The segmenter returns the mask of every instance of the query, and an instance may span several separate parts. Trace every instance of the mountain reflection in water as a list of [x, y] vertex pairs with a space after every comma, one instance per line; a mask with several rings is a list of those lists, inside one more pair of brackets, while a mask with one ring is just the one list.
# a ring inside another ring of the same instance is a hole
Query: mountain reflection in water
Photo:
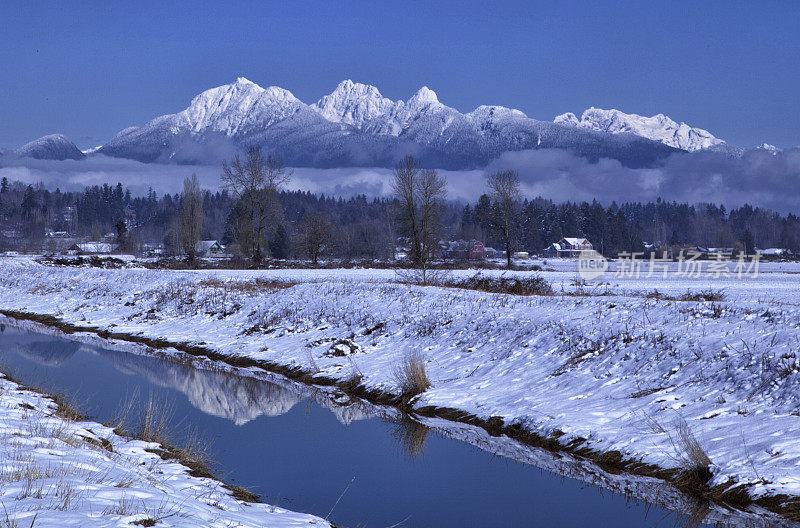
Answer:
[[[702, 522], [744, 527], [795, 526], [756, 512], [740, 513], [701, 503], [656, 480], [611, 474], [587, 462], [523, 445], [504, 437], [493, 437], [480, 428], [434, 419], [414, 417], [348, 397], [334, 388], [312, 388], [257, 369], [234, 369], [208, 361], [150, 353], [141, 347], [86, 344], [76, 340], [6, 327], [0, 336], [0, 366], [23, 383], [72, 395], [79, 403], [86, 398], [89, 414], [100, 421], [111, 419], [133, 390], [157, 395], [173, 404], [176, 421], [196, 428], [209, 441], [211, 458], [219, 463], [226, 478], [266, 496], [266, 501], [324, 517], [353, 476], [356, 482], [336, 507], [330, 519], [346, 525], [388, 526], [403, 521], [399, 526], [518, 526], [534, 524], [597, 526], [662, 526], [678, 522], [696, 525]], [[677, 517], [661, 507], [685, 513]], [[586, 489], [580, 482], [595, 485]], [[601, 493], [608, 488], [616, 494]]]

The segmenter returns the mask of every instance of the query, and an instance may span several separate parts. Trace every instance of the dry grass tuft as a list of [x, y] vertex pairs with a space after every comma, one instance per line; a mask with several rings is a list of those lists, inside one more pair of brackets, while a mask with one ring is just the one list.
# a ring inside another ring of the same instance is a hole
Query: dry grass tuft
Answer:
[[694, 469], [707, 468], [712, 465], [712, 461], [699, 443], [686, 421], [682, 419], [678, 422], [676, 440], [680, 455], [686, 464], [686, 466]]
[[54, 414], [59, 417], [67, 421], [74, 422], [86, 420], [87, 416], [77, 408], [78, 407], [65, 396], [61, 394], [56, 394], [51, 397], [57, 407]]
[[149, 442], [165, 443], [168, 439], [168, 429], [174, 413], [173, 407], [166, 403], [156, 401], [152, 396], [148, 401], [146, 405], [137, 430], [135, 436], [140, 439]]
[[713, 477], [711, 470], [712, 461], [699, 442], [684, 419], [680, 418], [677, 423], [675, 434], [668, 434], [676, 454], [676, 457], [681, 467], [681, 471], [674, 481], [679, 488], [701, 492], [705, 492], [707, 487], [706, 483]]
[[401, 365], [395, 368], [394, 375], [396, 380], [400, 386], [403, 398], [411, 398], [424, 392], [433, 386], [427, 374], [425, 360], [419, 351], [414, 351], [404, 356]]

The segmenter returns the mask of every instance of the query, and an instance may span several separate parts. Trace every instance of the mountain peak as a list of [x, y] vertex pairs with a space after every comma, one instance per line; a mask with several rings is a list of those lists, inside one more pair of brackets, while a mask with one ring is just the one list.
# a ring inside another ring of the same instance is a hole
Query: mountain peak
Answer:
[[553, 123], [614, 134], [628, 133], [665, 144], [672, 147], [688, 151], [701, 150], [721, 145], [725, 142], [715, 137], [706, 130], [689, 126], [685, 122], [678, 123], [664, 114], [657, 114], [651, 117], [647, 117], [635, 114], [628, 114], [616, 109], [603, 109], [591, 107], [583, 112], [580, 119], [570, 112], [557, 116]]
[[349, 79], [347, 79], [340, 82], [332, 93], [325, 97], [335, 96], [336, 97], [366, 97], [380, 99], [384, 99], [377, 88], [376, 86], [355, 82]]
[[477, 119], [492, 120], [503, 118], [527, 118], [526, 114], [519, 110], [495, 105], [481, 105], [467, 115]]
[[358, 83], [348, 79], [341, 82], [331, 94], [324, 96], [311, 107], [325, 118], [333, 122], [344, 123], [360, 127], [365, 123], [377, 117], [384, 115], [394, 108], [395, 102], [383, 97], [375, 86]]
[[28, 157], [38, 159], [61, 160], [71, 159], [76, 160], [86, 157], [75, 144], [65, 136], [61, 134], [50, 134], [42, 137], [28, 143], [15, 150], [14, 154], [20, 157]]
[[755, 150], [770, 152], [770, 153], [775, 154], [781, 153], [782, 151], [781, 149], [773, 145], [766, 143], [762, 143], [762, 144], [756, 147], [755, 146]]
[[292, 114], [302, 104], [290, 91], [272, 85], [266, 89], [240, 76], [235, 82], [207, 90], [195, 97], [184, 111], [178, 114], [193, 131], [198, 132], [207, 130], [224, 133], [228, 135], [235, 133], [238, 129], [250, 120], [258, 116], [267, 116], [265, 120], [270, 123]]
[[266, 99], [275, 103], [300, 102], [289, 90], [276, 86], [271, 86], [262, 90], [262, 99]]
[[426, 86], [422, 86], [408, 101], [409, 105], [437, 104], [441, 104], [435, 92]]

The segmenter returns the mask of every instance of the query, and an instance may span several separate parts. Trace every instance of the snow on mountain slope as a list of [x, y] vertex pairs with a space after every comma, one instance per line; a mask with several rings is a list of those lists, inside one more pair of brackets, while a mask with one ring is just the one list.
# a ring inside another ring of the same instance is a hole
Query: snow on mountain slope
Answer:
[[234, 83], [205, 91], [193, 99], [189, 107], [176, 116], [176, 126], [188, 125], [193, 132], [211, 131], [224, 133], [229, 136], [235, 135], [241, 130], [246, 130], [253, 127], [266, 127], [295, 113], [304, 105], [287, 90], [272, 86], [265, 89], [244, 78], [238, 78]]
[[710, 148], [725, 143], [705, 130], [692, 127], [684, 123], [678, 123], [663, 114], [647, 117], [634, 114], [627, 114], [615, 109], [607, 110], [591, 107], [582, 113], [580, 120], [572, 113], [566, 113], [558, 116], [554, 119], [554, 123], [614, 134], [629, 133], [668, 145], [672, 147], [691, 152]]
[[85, 157], [84, 153], [70, 140], [65, 136], [61, 134], [53, 134], [39, 138], [24, 145], [13, 152], [16, 156], [50, 160], [64, 160], [68, 159], [77, 160]]
[[[382, 96], [376, 87], [354, 82], [350, 80], [345, 80], [340, 83], [332, 93], [323, 97], [311, 107], [331, 122], [344, 123], [360, 128], [367, 122], [390, 113], [397, 103]], [[398, 133], [400, 129], [391, 131]]]
[[[440, 121], [446, 126], [460, 113], [440, 103], [435, 92], [426, 86], [417, 91], [407, 102], [401, 100], [393, 101], [382, 96], [376, 87], [345, 80], [330, 94], [323, 97], [310, 107], [330, 121], [348, 124], [359, 130], [381, 135], [399, 136], [408, 130], [415, 121], [427, 118]], [[434, 134], [438, 135], [441, 131], [437, 130]]]
[[782, 152], [782, 149], [770, 144], [766, 143], [762, 143], [762, 144], [754, 148], [754, 150], [759, 151], [763, 151], [768, 152], [774, 155], [776, 155]]
[[530, 119], [520, 111], [497, 106], [481, 106], [467, 114], [442, 104], [433, 90], [423, 87], [406, 101], [384, 98], [376, 87], [345, 80], [333, 92], [308, 106], [282, 87], [263, 88], [241, 77], [233, 83], [208, 90], [195, 97], [186, 109], [178, 113], [159, 117], [142, 126], [125, 129], [100, 149], [98, 153], [148, 162], [217, 162], [251, 145], [279, 152], [287, 163], [296, 166], [328, 167], [339, 166], [392, 166], [405, 154], [412, 153], [427, 165], [447, 169], [479, 168], [506, 151], [541, 148], [563, 148], [592, 159], [604, 157], [616, 159], [629, 166], [646, 166], [676, 151], [668, 146], [635, 136], [620, 136], [583, 128]]

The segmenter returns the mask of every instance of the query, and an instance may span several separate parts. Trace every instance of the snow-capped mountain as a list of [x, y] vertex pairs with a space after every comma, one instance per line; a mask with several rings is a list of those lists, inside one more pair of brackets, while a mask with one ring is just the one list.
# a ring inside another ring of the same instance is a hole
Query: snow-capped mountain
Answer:
[[768, 152], [774, 155], [776, 155], [783, 152], [782, 149], [770, 144], [766, 143], [763, 143], [752, 150], [763, 151]]
[[[394, 112], [397, 104], [389, 99], [382, 96], [376, 87], [353, 82], [349, 79], [340, 83], [332, 93], [323, 97], [316, 103], [310, 107], [331, 122], [344, 123], [361, 128], [367, 123]], [[400, 133], [400, 128], [384, 131], [393, 134]]]
[[13, 151], [14, 156], [50, 160], [64, 160], [68, 159], [75, 160], [81, 159], [85, 157], [84, 153], [71, 141], [66, 136], [59, 134], [52, 134], [40, 138], [30, 142]]
[[435, 93], [427, 87], [422, 88], [405, 101], [384, 98], [376, 87], [348, 81], [341, 82], [332, 93], [308, 106], [286, 90], [278, 87], [263, 88], [242, 77], [233, 83], [208, 90], [195, 97], [184, 111], [156, 118], [143, 126], [125, 129], [97, 151], [102, 154], [135, 159], [143, 162], [216, 163], [247, 146], [254, 145], [279, 153], [288, 164], [296, 166], [392, 166], [405, 154], [412, 153], [428, 166], [450, 169], [479, 168], [506, 151], [543, 148], [562, 148], [592, 159], [604, 157], [616, 159], [629, 166], [646, 166], [677, 151], [670, 146], [633, 135], [618, 135], [574, 126], [531, 119], [520, 111], [497, 106], [483, 106], [465, 114], [441, 103]]
[[691, 152], [707, 149], [723, 145], [724, 141], [717, 138], [707, 131], [699, 128], [692, 127], [684, 123], [678, 123], [663, 114], [647, 117], [635, 114], [627, 114], [615, 109], [607, 110], [591, 107], [583, 112], [579, 120], [574, 113], [566, 113], [558, 116], [554, 119], [554, 123], [614, 134], [631, 134], [662, 143], [671, 147]]

